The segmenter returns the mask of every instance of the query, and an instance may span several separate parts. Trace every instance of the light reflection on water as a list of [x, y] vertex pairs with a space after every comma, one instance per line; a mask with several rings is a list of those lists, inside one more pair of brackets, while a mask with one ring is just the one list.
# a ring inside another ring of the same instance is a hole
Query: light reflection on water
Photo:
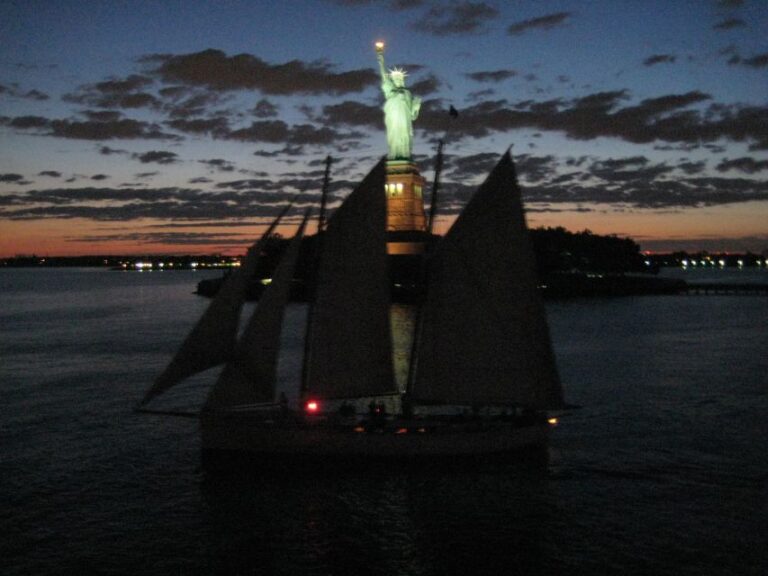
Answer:
[[[763, 574], [765, 565], [768, 431], [764, 421], [768, 406], [768, 310], [764, 298], [753, 296], [677, 296], [573, 301], [547, 304], [551, 330], [567, 400], [584, 407], [565, 416], [554, 432], [548, 466], [463, 467], [414, 473], [390, 468], [316, 471], [244, 470], [233, 476], [210, 476], [200, 469], [198, 426], [194, 420], [138, 416], [130, 411], [204, 309], [206, 301], [190, 294], [201, 273], [173, 272], [145, 274], [74, 270], [0, 270], [0, 391], [0, 492], [3, 496], [0, 549], [6, 574], [93, 572], [105, 573], [452, 574], [507, 572], [527, 574], [616, 573]], [[170, 406], [199, 406], [214, 374], [205, 374], [160, 399]], [[284, 343], [289, 351], [301, 351], [303, 306], [290, 306]], [[280, 368], [284, 384], [299, 367], [297, 354], [287, 354]], [[395, 329], [396, 346], [403, 343], [403, 331]]]

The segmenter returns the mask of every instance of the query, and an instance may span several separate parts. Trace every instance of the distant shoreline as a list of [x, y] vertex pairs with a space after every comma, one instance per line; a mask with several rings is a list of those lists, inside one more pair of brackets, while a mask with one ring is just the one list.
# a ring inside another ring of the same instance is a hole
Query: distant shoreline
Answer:
[[[228, 269], [239, 266], [240, 256], [225, 256], [217, 254], [207, 255], [104, 255], [82, 256], [44, 256], [28, 255], [0, 258], [0, 268], [61, 267], [92, 267], [131, 270], [148, 270]], [[650, 268], [711, 268], [768, 267], [768, 253], [759, 254], [743, 253], [674, 252], [674, 253], [643, 255], [646, 265]]]

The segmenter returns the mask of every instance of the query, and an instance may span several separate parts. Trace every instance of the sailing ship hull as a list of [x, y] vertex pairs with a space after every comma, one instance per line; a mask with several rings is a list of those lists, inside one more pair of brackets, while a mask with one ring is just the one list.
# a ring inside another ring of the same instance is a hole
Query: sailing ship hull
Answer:
[[263, 456], [306, 458], [403, 459], [501, 455], [546, 448], [548, 444], [549, 426], [546, 421], [522, 424], [502, 421], [426, 424], [422, 421], [403, 422], [384, 428], [318, 423], [285, 422], [255, 419], [245, 414], [225, 415], [203, 415], [201, 417], [202, 449], [208, 453], [236, 453]]

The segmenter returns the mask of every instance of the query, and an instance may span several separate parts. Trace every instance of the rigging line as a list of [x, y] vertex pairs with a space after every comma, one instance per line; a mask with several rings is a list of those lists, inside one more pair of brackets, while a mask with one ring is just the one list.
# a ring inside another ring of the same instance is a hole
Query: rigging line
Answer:
[[190, 418], [199, 418], [201, 413], [199, 412], [190, 412], [175, 410], [158, 410], [136, 407], [132, 412], [137, 413], [159, 415], [176, 416]]
[[[428, 263], [432, 245], [432, 237], [433, 225], [437, 211], [437, 201], [441, 174], [443, 166], [443, 140], [441, 139], [438, 144], [437, 154], [435, 164], [435, 173], [430, 198], [430, 207], [424, 251], [419, 272], [418, 285], [423, 291], [426, 299], [428, 276]], [[405, 393], [402, 402], [404, 412], [411, 409], [410, 397], [412, 393], [416, 374], [418, 345], [423, 328], [423, 303], [417, 304], [412, 339]]]
[[322, 250], [325, 226], [327, 199], [330, 182], [330, 170], [333, 160], [329, 154], [325, 161], [325, 171], [321, 189], [320, 210], [318, 216], [318, 226], [316, 235], [315, 248], [311, 257], [311, 265], [307, 267], [307, 295], [309, 302], [304, 334], [304, 345], [300, 389], [300, 399], [302, 400], [308, 389], [309, 377], [309, 363], [311, 352], [310, 348], [312, 327], [314, 320], [314, 304], [317, 288], [317, 278]]
[[332, 158], [329, 154], [325, 160], [325, 168], [322, 188], [321, 191], [321, 195], [320, 210], [318, 218], [318, 228], [317, 232], [318, 234], [324, 231], [325, 227], [326, 213], [327, 197], [329, 189], [330, 179], [330, 170], [332, 162]]

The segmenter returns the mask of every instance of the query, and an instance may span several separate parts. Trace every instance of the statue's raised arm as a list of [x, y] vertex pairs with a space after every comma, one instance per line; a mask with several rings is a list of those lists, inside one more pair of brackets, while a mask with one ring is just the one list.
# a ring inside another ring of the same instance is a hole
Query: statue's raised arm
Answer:
[[388, 160], [410, 160], [413, 132], [412, 121], [418, 117], [421, 101], [418, 97], [414, 97], [405, 87], [405, 80], [406, 72], [396, 68], [388, 72], [384, 63], [384, 45], [380, 42], [376, 42], [376, 49], [382, 82], [382, 91], [385, 98], [384, 111], [388, 145]]
[[377, 50], [377, 60], [378, 60], [382, 86], [387, 85], [391, 85], [391, 81], [388, 73], [386, 69], [384, 60], [383, 49], [381, 51]]

